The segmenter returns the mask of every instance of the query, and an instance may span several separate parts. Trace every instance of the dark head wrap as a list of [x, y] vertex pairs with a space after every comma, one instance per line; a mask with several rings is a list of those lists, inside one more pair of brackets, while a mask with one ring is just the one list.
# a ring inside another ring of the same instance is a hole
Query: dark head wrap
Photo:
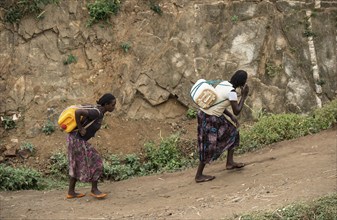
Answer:
[[233, 86], [235, 88], [242, 86], [244, 86], [246, 83], [247, 79], [247, 75], [248, 75], [246, 71], [242, 70], [237, 70], [239, 71], [236, 71], [232, 77], [231, 76], [230, 82]]
[[107, 105], [105, 104], [110, 104], [111, 102], [115, 100], [115, 95], [114, 97], [111, 93], [107, 93], [103, 95], [97, 102], [97, 104], [98, 104], [102, 106]]

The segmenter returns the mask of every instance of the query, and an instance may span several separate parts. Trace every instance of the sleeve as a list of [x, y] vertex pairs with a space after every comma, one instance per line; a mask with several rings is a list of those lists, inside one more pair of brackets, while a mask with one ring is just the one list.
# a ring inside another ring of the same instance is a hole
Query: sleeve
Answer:
[[235, 91], [231, 91], [231, 93], [230, 91], [228, 97], [229, 101], [237, 101], [238, 100], [237, 93]]

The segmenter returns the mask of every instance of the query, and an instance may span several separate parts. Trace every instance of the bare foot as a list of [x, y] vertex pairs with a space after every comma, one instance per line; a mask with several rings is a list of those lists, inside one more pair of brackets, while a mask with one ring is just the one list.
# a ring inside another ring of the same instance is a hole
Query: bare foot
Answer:
[[244, 167], [246, 165], [243, 163], [237, 163], [233, 162], [235, 163], [229, 164], [226, 165], [226, 169], [228, 170], [237, 169], [235, 168], [239, 169]]
[[197, 183], [210, 181], [214, 179], [215, 177], [216, 176], [202, 175], [201, 176], [195, 177], [195, 180]]

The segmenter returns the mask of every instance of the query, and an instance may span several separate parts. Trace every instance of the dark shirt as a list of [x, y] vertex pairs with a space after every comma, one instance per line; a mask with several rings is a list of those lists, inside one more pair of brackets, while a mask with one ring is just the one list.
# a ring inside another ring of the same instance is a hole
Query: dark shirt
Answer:
[[96, 110], [97, 109], [87, 109], [89, 115], [81, 120], [82, 124], [83, 128], [84, 127], [90, 123], [91, 121], [95, 120], [90, 126], [86, 128], [86, 134], [83, 136], [81, 136], [79, 132], [76, 129], [76, 136], [87, 141], [93, 137], [94, 137], [96, 133], [100, 128], [102, 123], [103, 117], [104, 116], [101, 112]]

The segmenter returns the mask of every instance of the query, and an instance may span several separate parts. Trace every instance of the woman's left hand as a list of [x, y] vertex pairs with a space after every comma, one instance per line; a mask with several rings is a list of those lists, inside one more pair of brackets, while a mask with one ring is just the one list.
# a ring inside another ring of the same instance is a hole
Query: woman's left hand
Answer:
[[236, 117], [232, 116], [234, 117], [231, 117], [231, 119], [235, 124], [238, 129], [240, 125], [239, 122]]

